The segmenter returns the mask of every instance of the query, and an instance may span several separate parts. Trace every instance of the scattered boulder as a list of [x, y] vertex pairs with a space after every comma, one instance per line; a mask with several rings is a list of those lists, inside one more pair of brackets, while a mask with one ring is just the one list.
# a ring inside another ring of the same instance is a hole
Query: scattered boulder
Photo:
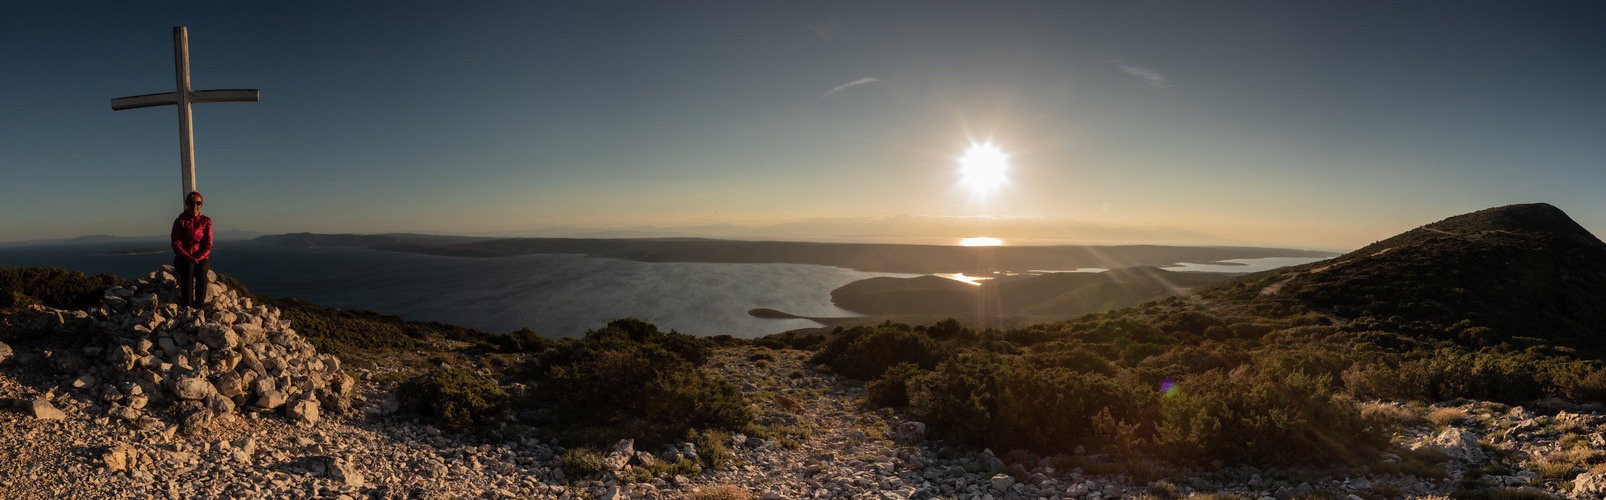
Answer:
[[343, 461], [331, 460], [331, 464], [327, 469], [329, 477], [344, 484], [344, 485], [359, 488], [365, 486], [365, 479], [361, 473], [353, 466], [349, 462]]
[[319, 405], [316, 401], [303, 399], [294, 402], [289, 405], [286, 410], [286, 416], [292, 420], [306, 422], [310, 424], [316, 424], [319, 420]]
[[144, 468], [152, 463], [151, 457], [146, 453], [126, 444], [118, 444], [110, 449], [100, 457], [109, 471], [131, 470]]
[[926, 426], [923, 422], [910, 421], [905, 422], [898, 426], [897, 431], [897, 440], [907, 443], [917, 443], [925, 440]]
[[1005, 474], [997, 474], [992, 477], [989, 482], [989, 486], [994, 490], [1002, 492], [1007, 491], [1016, 484], [1014, 478]]
[[175, 386], [175, 394], [179, 399], [188, 400], [200, 400], [205, 399], [214, 393], [214, 387], [203, 378], [193, 377], [181, 379]]
[[37, 419], [44, 420], [59, 420], [65, 418], [65, 413], [55, 407], [46, 399], [37, 399], [28, 404], [28, 410], [30, 415]]
[[1452, 427], [1445, 430], [1431, 440], [1413, 445], [1413, 449], [1429, 447], [1439, 450], [1454, 458], [1471, 463], [1484, 462], [1487, 458], [1479, 445], [1477, 436], [1469, 431], [1456, 427]]
[[9, 364], [14, 357], [14, 351], [10, 346], [0, 341], [0, 366]]
[[1600, 499], [1606, 496], [1606, 473], [1584, 473], [1576, 477], [1573, 482], [1574, 486], [1571, 492], [1575, 498], [1594, 499]]
[[634, 439], [622, 439], [614, 445], [603, 459], [603, 464], [608, 470], [615, 471], [623, 471], [631, 458], [635, 455], [633, 447]]

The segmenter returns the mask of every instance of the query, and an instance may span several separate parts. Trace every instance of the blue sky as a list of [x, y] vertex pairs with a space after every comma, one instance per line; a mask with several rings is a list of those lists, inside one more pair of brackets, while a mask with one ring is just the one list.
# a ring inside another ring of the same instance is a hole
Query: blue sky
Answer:
[[[1269, 243], [1311, 248], [1353, 248], [1447, 216], [1505, 204], [1543, 201], [1557, 205], [1597, 234], [1606, 233], [1606, 7], [1597, 2], [394, 2], [162, 3], [161, 7], [91, 2], [0, 2], [0, 222], [0, 241], [110, 234], [163, 234], [179, 208], [177, 122], [172, 106], [111, 112], [110, 98], [173, 90], [172, 26], [188, 26], [194, 89], [261, 88], [262, 102], [202, 104], [194, 108], [198, 182], [218, 227], [263, 232], [418, 232], [464, 234], [705, 234], [728, 237], [936, 242], [1002, 234], [1009, 243], [1068, 242]], [[957, 162], [972, 142], [991, 142], [1010, 156], [1007, 183], [981, 194], [962, 184]]]

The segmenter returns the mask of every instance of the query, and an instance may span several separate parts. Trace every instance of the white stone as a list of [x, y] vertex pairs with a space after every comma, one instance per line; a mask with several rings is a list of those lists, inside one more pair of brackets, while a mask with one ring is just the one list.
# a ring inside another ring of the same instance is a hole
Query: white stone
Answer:
[[175, 394], [178, 398], [188, 400], [201, 400], [214, 393], [214, 387], [206, 379], [198, 377], [190, 377], [179, 380], [175, 386]]
[[65, 413], [56, 408], [47, 399], [38, 399], [29, 403], [28, 410], [34, 418], [42, 420], [59, 420], [65, 418]]
[[261, 397], [255, 402], [256, 406], [264, 408], [272, 409], [281, 407], [286, 403], [287, 399], [286, 395], [276, 390], [269, 390], [262, 393]]

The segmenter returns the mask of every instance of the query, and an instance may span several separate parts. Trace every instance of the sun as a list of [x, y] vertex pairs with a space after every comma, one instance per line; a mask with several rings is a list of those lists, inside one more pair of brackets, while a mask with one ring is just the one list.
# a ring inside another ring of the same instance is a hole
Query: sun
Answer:
[[994, 191], [1007, 182], [1006, 173], [1008, 166], [1008, 157], [998, 148], [990, 143], [972, 144], [963, 157], [959, 158], [962, 182], [978, 195], [985, 195]]

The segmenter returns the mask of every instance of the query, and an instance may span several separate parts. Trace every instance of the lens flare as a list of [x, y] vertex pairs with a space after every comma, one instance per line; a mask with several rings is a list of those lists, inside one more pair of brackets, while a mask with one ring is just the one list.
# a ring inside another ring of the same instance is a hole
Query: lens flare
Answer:
[[1168, 379], [1162, 382], [1160, 386], [1163, 397], [1176, 397], [1179, 393], [1179, 388], [1177, 383]]

